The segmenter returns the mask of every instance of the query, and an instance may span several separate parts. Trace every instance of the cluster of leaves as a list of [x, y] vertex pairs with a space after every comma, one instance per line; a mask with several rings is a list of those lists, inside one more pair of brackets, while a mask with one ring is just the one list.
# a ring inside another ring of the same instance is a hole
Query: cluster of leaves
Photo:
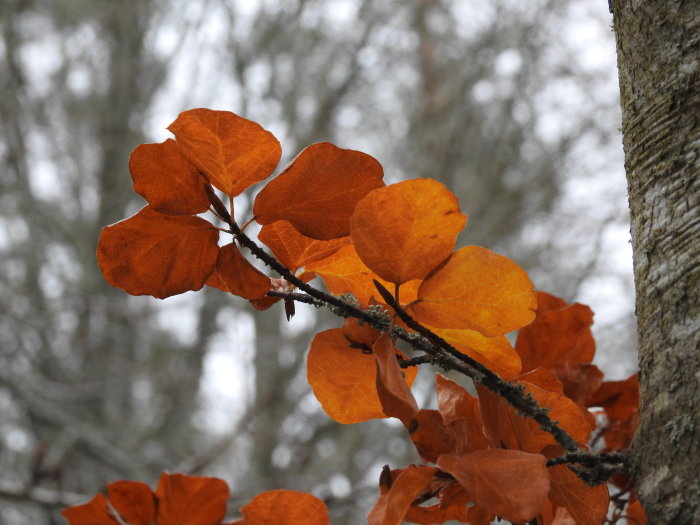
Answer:
[[[402, 422], [425, 465], [381, 472], [379, 499], [369, 515], [369, 524], [440, 523], [450, 520], [482, 525], [497, 517], [517, 523], [533, 520], [542, 525], [572, 523], [596, 525], [605, 521], [610, 501], [605, 480], [624, 469], [623, 449], [629, 444], [636, 422], [638, 399], [636, 377], [620, 382], [604, 382], [602, 372], [591, 363], [596, 348], [590, 330], [593, 315], [590, 308], [535, 291], [525, 271], [509, 259], [474, 245], [455, 250], [457, 236], [467, 223], [455, 196], [436, 180], [416, 179], [385, 186], [381, 165], [369, 155], [323, 143], [311, 145], [256, 195], [251, 219], [241, 228], [234, 219], [234, 198], [273, 173], [282, 154], [278, 141], [259, 125], [228, 112], [199, 109], [183, 112], [169, 128], [176, 140], [138, 146], [129, 162], [135, 190], [149, 202], [138, 214], [103, 229], [96, 255], [107, 282], [132, 294], [163, 298], [208, 285], [249, 300], [259, 310], [283, 298], [289, 318], [296, 300], [327, 307], [346, 319], [342, 327], [321, 332], [312, 340], [307, 363], [308, 381], [326, 413], [341, 424], [393, 416]], [[468, 376], [474, 381], [476, 397], [453, 380], [436, 373], [438, 410], [420, 409], [410, 389], [419, 364], [432, 363]], [[632, 492], [628, 499], [616, 495], [613, 522], [626, 513], [642, 523], [643, 513]], [[244, 247], [279, 275], [266, 276], [242, 254]], [[166, 508], [176, 492], [166, 496], [159, 486], [154, 499]], [[256, 243], [244, 231], [254, 220], [261, 226]], [[418, 354], [409, 359], [395, 344], [402, 339]], [[589, 444], [604, 439], [603, 455], [589, 454]], [[233, 241], [220, 247], [220, 232], [231, 234]], [[307, 284], [320, 277], [327, 292]], [[514, 347], [504, 335], [519, 329]], [[623, 487], [629, 483], [623, 473], [614, 480]], [[214, 223], [198, 216], [211, 211]]]

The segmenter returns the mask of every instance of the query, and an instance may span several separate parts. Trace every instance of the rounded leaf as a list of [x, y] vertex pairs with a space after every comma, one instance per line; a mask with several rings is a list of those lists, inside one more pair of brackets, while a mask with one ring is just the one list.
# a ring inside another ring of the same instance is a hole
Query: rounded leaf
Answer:
[[272, 286], [270, 277], [262, 273], [246, 259], [233, 242], [220, 248], [216, 264], [216, 269], [208, 279], [207, 284], [241, 297], [251, 300], [264, 298]]
[[245, 519], [241, 522], [245, 525], [331, 525], [326, 505], [319, 498], [307, 493], [288, 490], [273, 490], [255, 496], [248, 504], [240, 509]]
[[299, 232], [314, 239], [327, 240], [350, 235], [350, 219], [358, 202], [371, 191], [382, 186], [383, 169], [377, 160], [362, 152], [340, 148], [330, 143], [325, 142], [312, 145], [303, 150], [285, 170], [265, 186], [256, 197], [253, 210], [256, 220], [263, 225], [287, 219]]
[[97, 254], [98, 263], [108, 283], [123, 290], [132, 295], [151, 295], [161, 299], [187, 291], [201, 289], [213, 270], [218, 256], [218, 231], [208, 222], [195, 216], [160, 214], [147, 206], [135, 215], [103, 229], [98, 243]]
[[231, 197], [238, 195], [250, 186], [270, 176], [279, 162], [281, 155], [281, 146], [274, 136], [256, 123], [229, 112], [200, 108], [183, 112], [168, 128], [175, 135], [178, 147], [187, 159], [205, 174], [211, 184]]
[[[383, 410], [376, 388], [376, 367], [374, 355], [360, 348], [350, 347], [351, 343], [345, 336], [342, 329], [336, 328], [318, 333], [312, 341], [307, 359], [307, 377], [315, 395], [328, 415], [337, 422], [346, 424], [387, 417]], [[404, 380], [409, 387], [415, 378], [417, 371], [416, 367], [410, 367], [404, 373]]]
[[535, 318], [536, 298], [528, 274], [510, 259], [478, 246], [467, 246], [455, 252], [423, 281], [418, 291], [418, 301], [409, 308], [410, 313], [419, 321], [438, 328], [454, 328], [475, 330], [489, 337], [500, 336], [530, 323]]
[[156, 509], [154, 495], [149, 486], [141, 482], [121, 480], [107, 484], [107, 489], [109, 501], [113, 507], [126, 522], [132, 525], [151, 525], [156, 517]]
[[229, 497], [228, 485], [222, 480], [217, 478], [163, 473], [159, 481], [155, 494], [158, 502], [157, 509], [157, 525], [219, 525], [226, 515], [227, 508], [226, 503]]
[[458, 200], [443, 184], [431, 179], [413, 179], [374, 190], [362, 199], [356, 206], [351, 222], [351, 235], [356, 251], [365, 264], [384, 280], [399, 284], [415, 279], [423, 279], [430, 271], [451, 254], [455, 247], [457, 235], [465, 226], [466, 216], [461, 213]]
[[132, 153], [129, 160], [129, 167], [134, 185], [134, 191], [145, 198], [154, 210], [162, 213], [181, 214], [199, 214], [209, 209], [210, 203], [205, 187], [208, 183], [200, 174], [198, 169], [184, 157], [178, 148], [174, 140], [169, 139], [162, 143], [156, 144], [141, 144]]

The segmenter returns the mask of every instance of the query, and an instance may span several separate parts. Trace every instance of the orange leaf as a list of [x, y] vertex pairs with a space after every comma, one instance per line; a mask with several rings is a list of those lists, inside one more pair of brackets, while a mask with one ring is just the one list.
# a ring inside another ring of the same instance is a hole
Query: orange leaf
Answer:
[[519, 374], [521, 370], [520, 357], [505, 336], [487, 337], [475, 330], [459, 329], [443, 329], [425, 326], [459, 350], [482, 364], [505, 379], [509, 379]]
[[609, 498], [607, 486], [603, 484], [592, 487], [588, 485], [582, 480], [565, 465], [559, 465], [550, 468], [551, 486], [549, 497], [555, 505], [566, 508], [577, 525], [600, 525], [607, 514], [609, 505]]
[[281, 146], [275, 137], [256, 123], [226, 111], [215, 111], [201, 108], [183, 112], [168, 128], [175, 135], [179, 149], [188, 160], [204, 173], [212, 185], [232, 197], [241, 193], [250, 186], [265, 179], [272, 174], [281, 157]]
[[422, 279], [436, 266], [451, 254], [455, 246], [457, 236], [466, 223], [466, 216], [460, 212], [458, 200], [443, 184], [431, 179], [413, 179], [374, 190], [365, 196], [356, 206], [351, 222], [351, 234], [356, 251], [365, 264], [384, 280], [399, 284], [416, 279]]
[[157, 510], [157, 525], [219, 525], [226, 515], [226, 505], [229, 495], [228, 485], [223, 480], [215, 478], [162, 473], [155, 493], [158, 501]]
[[218, 254], [218, 231], [208, 222], [198, 217], [162, 214], [147, 206], [135, 215], [103, 229], [98, 243], [97, 254], [98, 263], [108, 283], [123, 290], [132, 295], [151, 295], [161, 299], [187, 291], [201, 289], [214, 268]]
[[438, 409], [446, 425], [460, 422], [462, 426], [461, 434], [466, 440], [464, 451], [472, 451], [487, 448], [487, 441], [482, 429], [483, 424], [481, 418], [478, 400], [469, 394], [466, 390], [450, 379], [440, 374], [436, 374], [436, 386]]
[[134, 184], [134, 191], [145, 198], [154, 210], [162, 213], [183, 214], [197, 214], [206, 211], [211, 205], [205, 189], [207, 182], [200, 174], [197, 168], [183, 157], [174, 140], [169, 139], [162, 143], [156, 144], [141, 144], [132, 153], [129, 160], [129, 168]]
[[530, 454], [515, 450], [489, 449], [469, 453], [462, 456], [444, 454], [437, 459], [437, 466], [451, 474], [462, 484], [478, 506], [511, 521], [516, 522], [532, 519], [545, 504], [550, 488], [550, 480], [545, 457], [539, 454]]
[[525, 325], [533, 320], [536, 303], [531, 283], [525, 271], [509, 259], [477, 246], [468, 246], [457, 251], [423, 281], [418, 292], [418, 302], [408, 309], [420, 321], [437, 328], [454, 328], [475, 330], [489, 337], [498, 336]]
[[382, 167], [373, 157], [361, 152], [339, 148], [330, 143], [325, 142], [312, 145], [303, 150], [283, 172], [264, 187], [255, 199], [253, 211], [257, 221], [264, 225], [280, 220], [289, 220], [297, 230], [308, 237], [323, 240], [347, 236], [350, 231], [350, 219], [357, 203], [369, 192], [384, 185]]
[[156, 510], [154, 496], [149, 486], [144, 483], [132, 481], [119, 481], [107, 484], [108, 497], [110, 502], [115, 510], [119, 513], [123, 520], [131, 525], [151, 525], [156, 517]]
[[376, 381], [376, 387], [384, 413], [390, 417], [397, 417], [408, 429], [418, 410], [417, 403], [406, 381], [405, 374], [401, 369], [396, 359], [396, 351], [388, 334], [384, 333], [376, 340], [373, 350], [377, 368]]
[[61, 512], [62, 516], [68, 521], [70, 525], [115, 525], [116, 521], [109, 517], [109, 511], [107, 505], [107, 500], [103, 494], [98, 494], [91, 500], [84, 504], [72, 506], [65, 509]]
[[[318, 333], [312, 341], [307, 359], [307, 377], [315, 395], [328, 415], [337, 422], [346, 424], [386, 417], [377, 392], [375, 359], [373, 355], [364, 353], [362, 349], [352, 348], [342, 329], [336, 328]], [[417, 368], [411, 367], [405, 371], [405, 384], [411, 385], [417, 373]]]
[[289, 221], [279, 221], [264, 225], [258, 235], [259, 240], [268, 246], [276, 257], [282, 264], [293, 272], [304, 266], [315, 261], [321, 260], [330, 256], [343, 246], [350, 243], [350, 237], [342, 237], [326, 241], [317, 240], [299, 233]]
[[444, 424], [440, 413], [436, 410], [424, 409], [420, 409], [415, 415], [408, 426], [408, 429], [413, 443], [422, 459], [427, 462], [435, 462], [439, 455], [446, 453], [454, 453], [458, 452], [455, 448], [457, 443], [457, 439], [453, 432]]
[[244, 518], [240, 523], [244, 525], [330, 525], [330, 522], [327, 509], [324, 503], [316, 497], [307, 493], [288, 490], [273, 490], [255, 496], [248, 504], [241, 508]]
[[262, 299], [271, 288], [271, 282], [270, 277], [265, 275], [252, 265], [242, 254], [235, 244], [231, 243], [220, 248], [215, 270], [210, 277], [207, 284], [247, 299]]
[[646, 514], [639, 500], [637, 500], [628, 505], [626, 512], [628, 519], [628, 525], [646, 525], [647, 521]]
[[401, 471], [399, 475], [394, 479], [390, 489], [386, 494], [382, 494], [368, 516], [368, 525], [400, 525], [403, 521], [413, 502], [419, 494], [428, 487], [437, 470], [433, 467], [419, 466], [409, 466]]
[[[485, 431], [494, 447], [503, 444], [508, 448], [536, 453], [551, 445], [557, 445], [550, 433], [543, 431], [536, 422], [531, 419], [519, 416], [503, 399], [482, 387], [477, 385]], [[539, 405], [549, 409], [549, 417], [581, 444], [585, 443], [592, 428], [585, 410], [563, 394], [561, 384], [551, 370], [540, 369], [518, 377], [518, 379], [528, 394], [532, 395]]]
[[590, 402], [602, 383], [603, 373], [597, 366], [591, 364], [573, 363], [566, 363], [553, 370], [563, 385], [565, 395], [581, 406], [591, 406]]
[[593, 323], [593, 313], [589, 307], [578, 303], [569, 305], [554, 296], [541, 292], [537, 292], [538, 305], [535, 321], [519, 331], [515, 349], [521, 356], [524, 373], [539, 367], [546, 368], [554, 368], [567, 363], [590, 363], [595, 353], [595, 343], [590, 328]]

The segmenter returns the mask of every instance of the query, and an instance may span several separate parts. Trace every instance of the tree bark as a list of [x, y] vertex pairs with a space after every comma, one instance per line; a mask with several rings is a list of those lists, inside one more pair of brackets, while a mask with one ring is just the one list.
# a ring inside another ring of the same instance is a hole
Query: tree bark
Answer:
[[639, 487], [639, 495], [651, 524], [700, 523], [700, 299], [700, 2], [688, 0], [613, 0], [612, 5], [616, 36], [622, 111], [622, 128], [630, 207], [638, 326], [641, 400], [639, 425], [631, 450], [634, 474]]

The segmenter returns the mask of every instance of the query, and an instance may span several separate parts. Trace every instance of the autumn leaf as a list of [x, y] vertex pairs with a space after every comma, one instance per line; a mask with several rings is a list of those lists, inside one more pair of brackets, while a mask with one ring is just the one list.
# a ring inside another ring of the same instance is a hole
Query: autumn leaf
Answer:
[[435, 462], [440, 455], [444, 453], [456, 453], [457, 437], [443, 422], [441, 415], [437, 410], [425, 409], [420, 409], [410, 421], [407, 426], [413, 443], [421, 458], [427, 462]]
[[342, 237], [325, 241], [313, 239], [302, 234], [288, 221], [277, 221], [263, 226], [258, 235], [258, 239], [268, 246], [279, 261], [290, 270], [294, 272], [310, 263], [327, 258], [344, 246], [351, 242], [349, 237]]
[[208, 222], [198, 217], [190, 216], [162, 214], [147, 206], [135, 215], [103, 229], [98, 243], [97, 254], [98, 263], [108, 283], [123, 290], [132, 295], [151, 295], [161, 299], [187, 291], [200, 290], [214, 269], [219, 251], [217, 243], [219, 232]]
[[466, 223], [466, 216], [460, 212], [458, 200], [443, 184], [431, 179], [413, 179], [374, 190], [365, 196], [357, 205], [351, 220], [351, 235], [356, 251], [364, 263], [385, 281], [399, 284], [416, 279], [422, 279], [436, 266], [451, 254], [455, 246], [457, 236]]
[[[351, 347], [351, 343], [345, 336], [342, 329], [338, 328], [319, 332], [312, 341], [307, 359], [307, 377], [315, 395], [328, 415], [337, 422], [346, 424], [387, 417], [382, 408], [376, 385], [376, 371], [375, 356], [360, 349]], [[418, 370], [414, 366], [404, 371], [404, 381], [408, 389], [414, 380]]]
[[119, 514], [123, 520], [131, 525], [151, 525], [155, 518], [156, 514], [156, 507], [154, 495], [149, 486], [144, 483], [132, 481], [117, 481], [107, 485], [108, 498], [111, 505]]
[[535, 321], [519, 331], [515, 347], [522, 360], [524, 373], [539, 367], [552, 369], [567, 363], [590, 363], [595, 352], [595, 342], [592, 335], [593, 313], [589, 307], [578, 303], [568, 304], [562, 300], [543, 292], [537, 292], [538, 304]]
[[488, 443], [482, 429], [483, 424], [481, 418], [478, 400], [455, 382], [441, 374], [435, 374], [438, 409], [445, 425], [451, 425], [460, 424], [462, 432], [455, 434], [465, 440], [463, 452], [487, 448]]
[[410, 390], [405, 379], [405, 372], [400, 368], [396, 358], [396, 351], [388, 334], [383, 333], [374, 344], [373, 351], [376, 362], [376, 387], [384, 413], [388, 416], [398, 418], [408, 428], [412, 420], [418, 411], [417, 403]]
[[492, 513], [514, 522], [519, 522], [532, 519], [545, 504], [550, 488], [550, 480], [545, 457], [539, 454], [531, 454], [515, 450], [489, 449], [472, 452], [461, 456], [445, 454], [438, 458], [437, 465], [443, 470], [455, 477], [471, 496], [476, 504]]
[[115, 525], [116, 522], [110, 517], [110, 511], [108, 507], [108, 499], [102, 494], [97, 494], [95, 497], [85, 504], [68, 507], [61, 512], [62, 516], [67, 520], [70, 525]]
[[271, 279], [253, 266], [242, 254], [235, 244], [231, 243], [220, 248], [215, 270], [207, 281], [207, 284], [247, 299], [261, 299], [271, 288]]
[[482, 364], [506, 380], [521, 373], [521, 364], [519, 355], [505, 336], [488, 337], [475, 330], [435, 328], [426, 325], [427, 328], [460, 351]]
[[401, 471], [393, 481], [389, 490], [380, 496], [367, 518], [369, 525], [400, 525], [403, 521], [413, 502], [419, 494], [428, 487], [437, 470], [433, 467], [421, 466], [409, 466]]
[[229, 490], [225, 481], [216, 478], [163, 473], [160, 478], [155, 494], [158, 502], [157, 509], [157, 525], [219, 525], [226, 515], [226, 503], [229, 497]]
[[582, 480], [565, 465], [557, 465], [549, 469], [551, 480], [551, 485], [549, 497], [555, 505], [566, 508], [577, 525], [600, 525], [607, 514], [609, 505], [609, 496], [607, 486], [603, 484], [591, 487]]
[[209, 208], [210, 203], [205, 186], [209, 183], [200, 174], [198, 169], [182, 155], [174, 140], [169, 139], [162, 143], [156, 144], [141, 144], [132, 153], [129, 160], [129, 168], [134, 184], [134, 191], [145, 198], [154, 210], [163, 213], [192, 215], [204, 212]]
[[235, 197], [250, 186], [265, 179], [272, 174], [281, 157], [281, 146], [275, 137], [256, 123], [226, 111], [217, 111], [201, 108], [183, 112], [168, 128], [176, 137], [177, 145], [184, 156], [206, 176], [211, 184], [231, 197]]
[[328, 511], [324, 503], [316, 497], [307, 493], [288, 490], [273, 490], [255, 496], [248, 504], [241, 508], [241, 512], [244, 518], [231, 525], [330, 525]]
[[418, 320], [433, 327], [475, 330], [488, 337], [500, 336], [531, 322], [535, 316], [536, 299], [527, 273], [509, 259], [477, 246], [467, 246], [457, 251], [423, 280], [418, 292], [418, 301], [409, 307], [409, 312]]
[[299, 232], [314, 239], [325, 240], [347, 236], [350, 232], [350, 219], [357, 203], [369, 192], [384, 185], [382, 181], [383, 171], [378, 161], [369, 155], [353, 150], [342, 149], [330, 143], [325, 142], [312, 145], [303, 150], [283, 172], [265, 186], [256, 197], [253, 212], [257, 221], [264, 225], [287, 219]]

